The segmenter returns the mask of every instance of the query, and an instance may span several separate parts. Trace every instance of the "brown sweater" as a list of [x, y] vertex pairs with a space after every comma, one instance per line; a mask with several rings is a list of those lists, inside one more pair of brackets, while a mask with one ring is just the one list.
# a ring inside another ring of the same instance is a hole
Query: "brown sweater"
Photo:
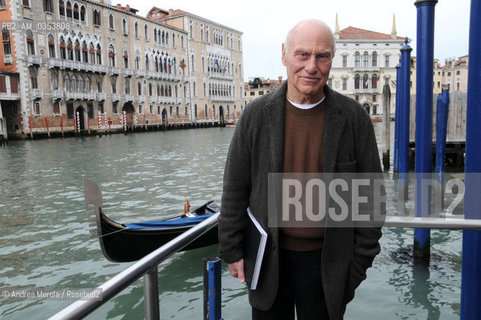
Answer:
[[[301, 109], [296, 107], [286, 100], [285, 119], [284, 169], [285, 173], [322, 173], [322, 142], [324, 123], [324, 101], [310, 109]], [[319, 226], [313, 227], [303, 227], [281, 228], [280, 237], [280, 246], [285, 249], [296, 251], [307, 251], [316, 250], [322, 248], [324, 228]]]

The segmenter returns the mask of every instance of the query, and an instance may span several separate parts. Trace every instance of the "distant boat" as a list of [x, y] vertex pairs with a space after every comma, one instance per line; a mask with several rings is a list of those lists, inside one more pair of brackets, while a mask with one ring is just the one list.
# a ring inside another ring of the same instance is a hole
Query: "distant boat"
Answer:
[[383, 121], [382, 116], [371, 116], [372, 123], [373, 122], [381, 122]]
[[[213, 201], [209, 201], [190, 212], [171, 217], [158, 221], [141, 222], [121, 224], [112, 220], [106, 216], [102, 208], [102, 198], [100, 189], [96, 183], [91, 180], [84, 178], [84, 189], [86, 205], [90, 215], [95, 218], [96, 225], [96, 229], [94, 233], [98, 236], [101, 249], [105, 257], [109, 260], [115, 262], [129, 262], [138, 260], [150, 253], [214, 214], [219, 212], [220, 208]], [[184, 246], [183, 251], [189, 250], [218, 243], [218, 230], [217, 225], [211, 229], [185, 247]]]
[[228, 127], [235, 127], [237, 122], [238, 121], [227, 121], [229, 122], [225, 122], [225, 126]]

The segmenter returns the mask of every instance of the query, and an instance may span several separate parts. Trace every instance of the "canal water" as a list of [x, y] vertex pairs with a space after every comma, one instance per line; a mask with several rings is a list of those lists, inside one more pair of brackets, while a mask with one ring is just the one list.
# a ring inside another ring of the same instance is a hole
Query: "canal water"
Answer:
[[[220, 202], [224, 162], [234, 129], [230, 127], [92, 137], [28, 141], [11, 141], [7, 147], [0, 147], [0, 288], [4, 297], [0, 297], [0, 319], [44, 319], [75, 301], [49, 297], [12, 298], [10, 294], [24, 290], [41, 290], [48, 292], [94, 288], [128, 267], [131, 263], [111, 263], [103, 257], [97, 239], [89, 237], [89, 227], [84, 203], [82, 177], [88, 177], [98, 182], [102, 189], [107, 213], [114, 220], [121, 222], [153, 220], [182, 212], [185, 198], [195, 207], [210, 199]], [[412, 248], [413, 229], [384, 229], [381, 253], [368, 273], [368, 278], [357, 291], [354, 301], [348, 305], [345, 319], [458, 319], [460, 306], [461, 258], [461, 245], [462, 233], [458, 231], [432, 231], [432, 260], [429, 269], [413, 267], [401, 249]], [[217, 245], [177, 254], [159, 266], [159, 283], [161, 319], [200, 319], [202, 315], [202, 257], [217, 256]], [[138, 281], [88, 317], [88, 319], [142, 319], [144, 314], [142, 281]], [[250, 314], [245, 287], [229, 276], [224, 264], [222, 283], [222, 311], [224, 319], [250, 319]], [[376, 131], [380, 133], [380, 123], [375, 123]], [[391, 172], [386, 174], [387, 179], [393, 178]]]

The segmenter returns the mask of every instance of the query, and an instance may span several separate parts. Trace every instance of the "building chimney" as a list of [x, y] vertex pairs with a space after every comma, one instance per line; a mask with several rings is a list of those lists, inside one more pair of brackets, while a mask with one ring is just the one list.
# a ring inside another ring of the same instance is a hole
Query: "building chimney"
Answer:
[[279, 84], [282, 84], [282, 80], [283, 76], [278, 76]]
[[122, 8], [121, 4], [117, 4], [116, 7], [118, 9], [122, 9]]
[[173, 14], [173, 9], [169, 9], [169, 14], [167, 15], [172, 16]]
[[104, 0], [99, 0], [99, 1], [102, 5], [104, 2]]
[[128, 12], [130, 12], [130, 7], [127, 3], [125, 10]]

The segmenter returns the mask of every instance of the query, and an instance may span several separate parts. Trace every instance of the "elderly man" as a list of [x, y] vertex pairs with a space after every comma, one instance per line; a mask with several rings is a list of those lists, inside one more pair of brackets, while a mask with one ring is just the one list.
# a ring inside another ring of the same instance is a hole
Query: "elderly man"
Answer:
[[334, 54], [334, 38], [332, 32], [326, 24], [317, 20], [307, 20], [298, 24], [290, 31], [282, 48], [282, 62], [287, 67], [288, 80], [277, 90], [256, 100], [247, 106], [236, 128], [230, 147], [225, 168], [221, 212], [219, 219], [219, 254], [229, 265], [230, 273], [242, 282], [252, 276], [253, 261], [244, 261], [244, 239], [248, 208], [266, 231], [268, 236], [257, 289], [248, 291], [253, 319], [293, 319], [296, 311], [298, 319], [342, 319], [347, 303], [353, 299], [355, 290], [366, 277], [366, 271], [372, 264], [374, 258], [380, 251], [379, 240], [382, 231], [378, 227], [360, 228], [326, 228], [321, 225], [310, 228], [281, 227], [269, 225], [269, 218], [280, 213], [268, 207], [268, 173], [313, 173], [358, 172], [379, 173], [381, 169], [373, 127], [369, 116], [359, 103], [334, 91], [326, 85]]

